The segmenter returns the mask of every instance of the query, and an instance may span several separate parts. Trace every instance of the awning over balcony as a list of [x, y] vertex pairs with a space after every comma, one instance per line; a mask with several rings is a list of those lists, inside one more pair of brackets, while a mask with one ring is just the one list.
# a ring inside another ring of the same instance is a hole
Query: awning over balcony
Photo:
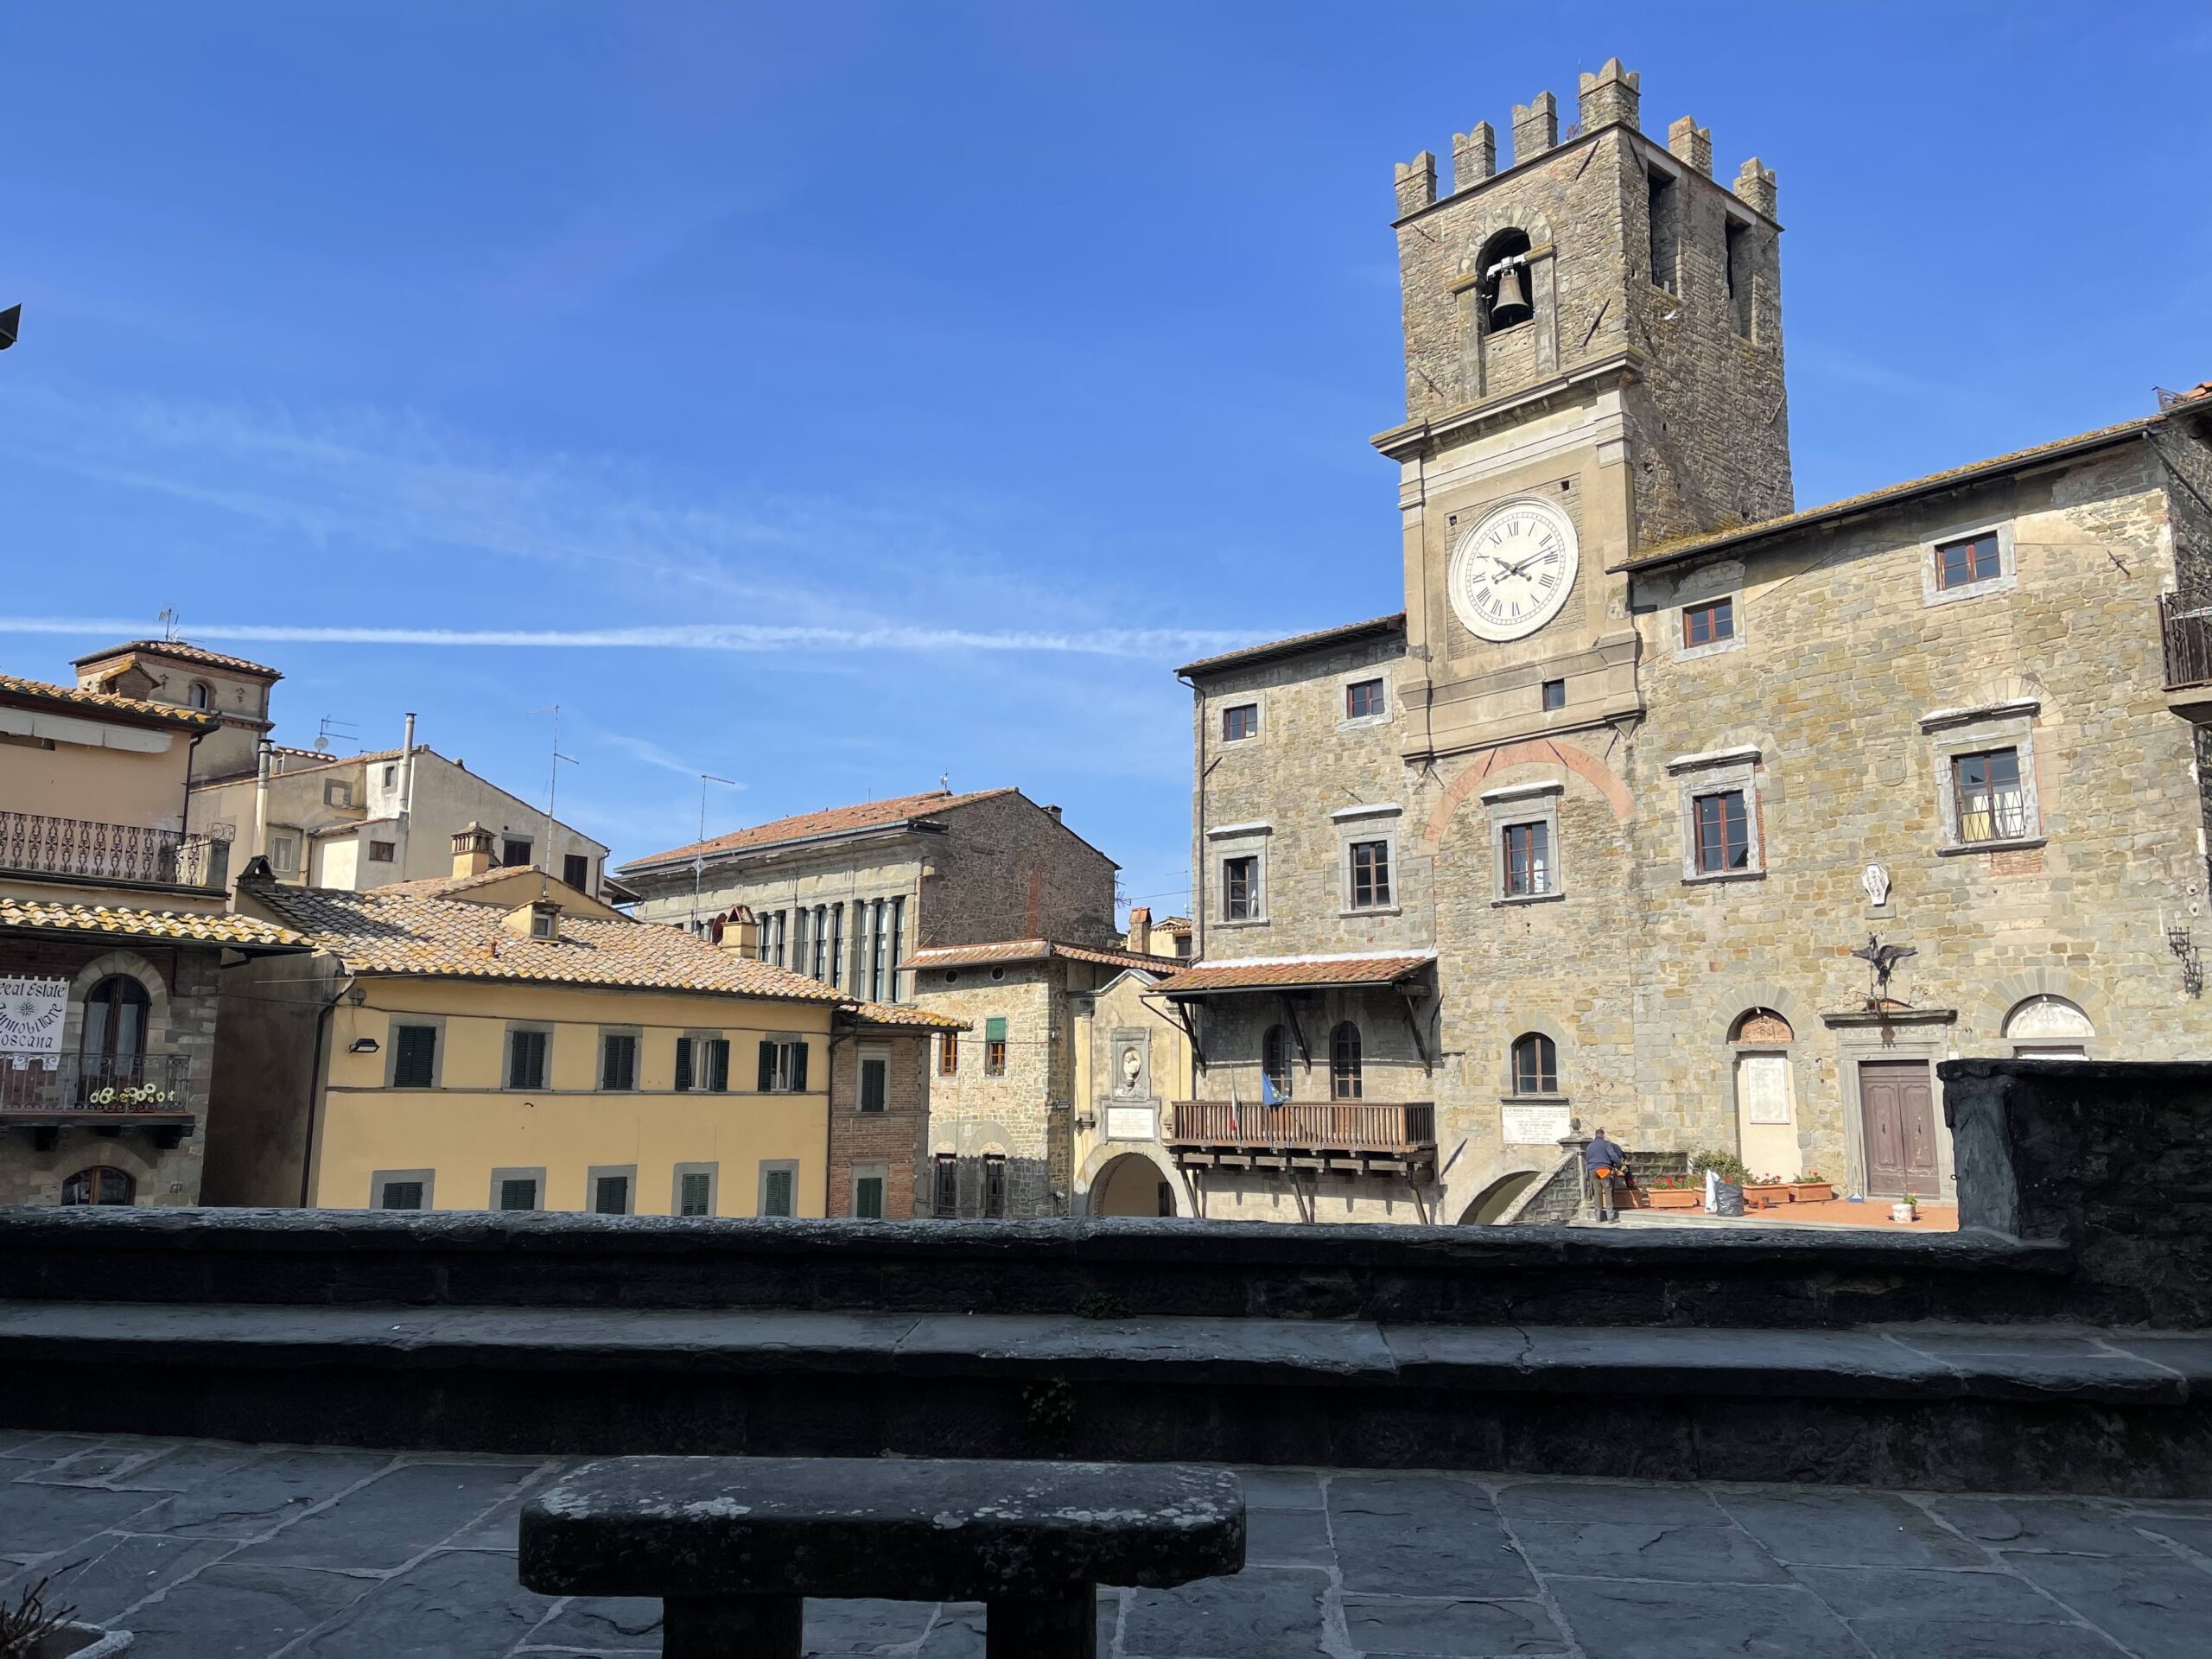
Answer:
[[1274, 994], [1302, 990], [1399, 985], [1415, 979], [1437, 961], [1435, 950], [1374, 952], [1261, 957], [1200, 963], [1166, 977], [1155, 988], [1160, 994], [1179, 1001], [1248, 993]]

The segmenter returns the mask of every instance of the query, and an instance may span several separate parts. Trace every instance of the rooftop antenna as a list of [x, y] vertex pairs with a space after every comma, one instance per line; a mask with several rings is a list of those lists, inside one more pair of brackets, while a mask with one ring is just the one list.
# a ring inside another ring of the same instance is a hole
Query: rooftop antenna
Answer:
[[940, 790], [950, 792], [949, 771], [941, 772], [940, 779]]
[[560, 751], [558, 735], [560, 705], [555, 704], [545, 708], [531, 710], [531, 714], [549, 713], [552, 715], [552, 734], [551, 753], [549, 764], [549, 788], [546, 810], [543, 867], [550, 872], [553, 843], [553, 833], [559, 764], [565, 762], [574, 766], [581, 763]]
[[181, 616], [174, 608], [166, 607], [158, 613], [157, 619], [163, 626], [163, 639], [166, 642], [175, 643], [181, 639]]
[[698, 932], [702, 902], [702, 889], [704, 861], [703, 843], [705, 840], [707, 785], [710, 783], [717, 783], [734, 788], [744, 787], [738, 781], [702, 772], [699, 775], [701, 781], [701, 800], [697, 842], [701, 844], [695, 849], [691, 863], [694, 878], [694, 905], [691, 918], [693, 932]]
[[358, 735], [352, 723], [325, 715], [320, 719], [318, 734], [313, 746], [318, 753], [329, 753], [334, 749], [334, 739], [348, 738], [356, 742], [358, 751]]

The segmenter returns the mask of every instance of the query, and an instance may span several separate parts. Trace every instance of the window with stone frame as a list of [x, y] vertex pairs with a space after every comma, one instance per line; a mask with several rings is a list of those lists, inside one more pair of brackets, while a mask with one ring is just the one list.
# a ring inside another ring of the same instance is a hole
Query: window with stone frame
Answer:
[[1745, 791], [1723, 790], [1692, 796], [1694, 861], [1695, 870], [1701, 874], [1723, 874], [1750, 869], [1750, 844], [1748, 808]]
[[1001, 1154], [986, 1154], [982, 1160], [983, 1179], [982, 1213], [985, 1218], [1003, 1218], [1007, 1213], [1007, 1159]]
[[889, 1059], [885, 1054], [862, 1054], [859, 1060], [859, 1094], [856, 1109], [864, 1114], [880, 1114], [887, 1110]]
[[1346, 718], [1352, 720], [1377, 719], [1388, 714], [1384, 680], [1377, 677], [1351, 683], [1346, 688]]
[[1541, 687], [1541, 704], [1542, 711], [1548, 712], [1563, 709], [1566, 705], [1566, 683], [1564, 679], [1543, 681]]
[[1362, 1039], [1357, 1024], [1349, 1020], [1339, 1023], [1332, 1034], [1330, 1064], [1331, 1099], [1335, 1100], [1357, 1100], [1363, 1096]]
[[1261, 862], [1257, 855], [1244, 855], [1225, 859], [1223, 864], [1224, 915], [1227, 921], [1258, 920], [1262, 913], [1263, 893], [1262, 889]]
[[1389, 857], [1390, 845], [1387, 839], [1351, 842], [1348, 847], [1351, 907], [1356, 909], [1389, 908], [1394, 903]]
[[602, 1034], [600, 1089], [603, 1091], [620, 1092], [634, 1090], [638, 1086], [637, 1062], [639, 1036], [633, 1033], [607, 1033]]
[[1936, 585], [1940, 590], [1949, 590], [1998, 578], [2004, 573], [1999, 533], [1993, 529], [1936, 545], [1935, 551]]
[[1003, 1077], [1006, 1071], [1007, 1041], [1007, 1022], [1003, 1017], [992, 1017], [986, 1020], [983, 1072], [986, 1077]]
[[959, 1046], [958, 1033], [946, 1030], [939, 1034], [938, 1075], [947, 1077], [957, 1075], [959, 1064]]
[[1516, 1039], [1511, 1046], [1512, 1091], [1516, 1096], [1548, 1096], [1560, 1093], [1556, 1042], [1543, 1033], [1528, 1033]]
[[2023, 787], [2019, 751], [2008, 747], [1955, 755], [1951, 764], [1956, 836], [1961, 843], [2024, 839], [2030, 835], [2027, 799]]
[[550, 1034], [547, 1029], [517, 1027], [509, 1030], [505, 1086], [511, 1090], [535, 1090], [544, 1088]]
[[1506, 897], [1531, 897], [1547, 894], [1553, 890], [1550, 825], [1547, 821], [1506, 823], [1503, 831], [1503, 889]]
[[1260, 711], [1257, 702], [1229, 705], [1222, 710], [1222, 738], [1224, 742], [1238, 742], [1250, 740], [1259, 735]]
[[1293, 1097], [1293, 1047], [1291, 1035], [1287, 1027], [1278, 1024], [1268, 1027], [1263, 1038], [1262, 1059], [1264, 1090], [1272, 1096], [1272, 1103], [1288, 1103]]
[[955, 1154], [940, 1152], [933, 1158], [931, 1214], [939, 1218], [952, 1218], [958, 1215], [958, 1159]]
[[1732, 595], [1726, 595], [1683, 607], [1682, 612], [1682, 645], [1687, 650], [1724, 642], [1735, 637], [1735, 624]]
[[392, 1027], [394, 1053], [391, 1086], [396, 1089], [429, 1089], [435, 1085], [438, 1029], [435, 1026], [402, 1024]]
[[801, 1039], [764, 1039], [759, 1044], [756, 1081], [758, 1092], [806, 1092], [808, 1085], [808, 1045]]

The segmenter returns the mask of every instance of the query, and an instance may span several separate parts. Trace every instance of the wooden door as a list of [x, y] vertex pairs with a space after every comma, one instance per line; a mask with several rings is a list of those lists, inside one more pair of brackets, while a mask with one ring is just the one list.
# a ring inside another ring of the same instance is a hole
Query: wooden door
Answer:
[[1859, 1087], [1869, 1196], [1900, 1196], [1910, 1191], [1927, 1198], [1936, 1196], [1939, 1179], [1932, 1074], [1926, 1061], [1895, 1062], [1861, 1062]]

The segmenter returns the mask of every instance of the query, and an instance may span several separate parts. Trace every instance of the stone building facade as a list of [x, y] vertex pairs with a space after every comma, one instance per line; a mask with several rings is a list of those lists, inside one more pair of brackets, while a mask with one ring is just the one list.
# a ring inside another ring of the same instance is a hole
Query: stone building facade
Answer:
[[1802, 512], [1793, 511], [1783, 382], [1776, 178], [1754, 161], [1721, 188], [1704, 130], [1677, 121], [1662, 147], [1637, 130], [1637, 80], [1614, 63], [1584, 79], [1579, 136], [1558, 143], [1548, 99], [1516, 112], [1513, 165], [1497, 173], [1487, 127], [1458, 141], [1453, 191], [1439, 199], [1430, 157], [1398, 170], [1408, 420], [1375, 441], [1400, 469], [1404, 611], [1185, 666], [1195, 691], [1194, 966], [1160, 985], [1196, 1038], [1196, 1100], [1173, 1139], [1214, 1213], [1448, 1220], [1485, 1215], [1554, 1160], [1575, 1120], [1632, 1147], [1736, 1149], [1762, 1173], [1821, 1173], [1853, 1193], [1953, 1191], [1935, 1060], [2027, 1053], [2202, 1058], [2212, 1033], [2193, 963], [2208, 893], [2196, 743], [2185, 617], [2208, 603], [2203, 475], [2212, 398], [2177, 398], [2154, 415]]
[[955, 1025], [912, 1010], [868, 1003], [840, 1009], [830, 1043], [830, 1120], [826, 1216], [908, 1220], [918, 1214], [915, 1200], [925, 1164], [929, 1120], [929, 1074], [936, 1035]]

